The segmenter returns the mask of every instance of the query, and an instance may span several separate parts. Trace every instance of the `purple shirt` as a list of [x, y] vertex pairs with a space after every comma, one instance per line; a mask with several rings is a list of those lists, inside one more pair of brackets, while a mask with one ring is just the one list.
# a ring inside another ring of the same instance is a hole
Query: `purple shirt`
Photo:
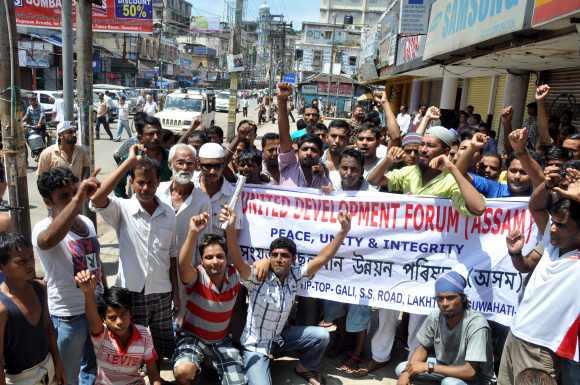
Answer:
[[305, 177], [294, 150], [290, 150], [288, 153], [279, 153], [278, 157], [280, 174], [280, 186], [297, 187], [302, 187], [319, 188], [331, 184], [330, 179], [326, 176], [312, 175], [312, 183], [309, 185]]

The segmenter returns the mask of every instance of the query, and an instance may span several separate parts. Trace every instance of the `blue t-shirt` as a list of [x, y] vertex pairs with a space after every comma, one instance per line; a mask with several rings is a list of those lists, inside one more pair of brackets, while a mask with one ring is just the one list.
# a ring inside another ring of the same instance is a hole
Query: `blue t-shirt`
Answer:
[[483, 195], [487, 198], [496, 198], [511, 197], [512, 193], [510, 189], [508, 184], [501, 183], [478, 175], [469, 173], [469, 175], [472, 179], [472, 183], [477, 190]]

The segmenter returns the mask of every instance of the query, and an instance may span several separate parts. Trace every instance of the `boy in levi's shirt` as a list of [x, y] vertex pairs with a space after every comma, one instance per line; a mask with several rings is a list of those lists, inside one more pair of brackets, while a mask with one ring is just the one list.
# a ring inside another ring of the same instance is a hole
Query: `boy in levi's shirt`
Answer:
[[75, 276], [75, 280], [85, 297], [86, 316], [89, 323], [89, 328], [96, 356], [98, 369], [96, 385], [145, 385], [145, 381], [138, 371], [145, 362], [150, 385], [161, 385], [161, 379], [156, 363], [158, 357], [155, 351], [151, 335], [148, 328], [133, 323], [131, 317], [131, 296], [128, 290], [117, 287], [113, 287], [106, 291], [104, 297], [104, 304], [97, 306], [94, 290], [97, 281], [95, 276], [88, 270], [81, 271]]

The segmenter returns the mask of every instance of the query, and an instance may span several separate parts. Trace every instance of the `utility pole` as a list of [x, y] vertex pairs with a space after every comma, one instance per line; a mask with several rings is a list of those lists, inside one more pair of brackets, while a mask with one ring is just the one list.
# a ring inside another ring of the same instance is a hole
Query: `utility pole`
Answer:
[[62, 31], [62, 54], [63, 76], [63, 87], [64, 109], [64, 119], [68, 121], [73, 121], [73, 115], [74, 95], [73, 90], [74, 77], [73, 64], [73, 39], [72, 16], [72, 0], [62, 0], [62, 7], [61, 21]]
[[[79, 126], [81, 140], [81, 144], [89, 154], [91, 166], [89, 170], [93, 171], [95, 167], [95, 163], [93, 133], [93, 92], [92, 43], [93, 39], [92, 26], [92, 4], [90, 0], [77, 0], [76, 17], [77, 71], [78, 77], [77, 81]], [[83, 214], [91, 219], [96, 226], [96, 214], [84, 206]]]
[[[240, 77], [239, 72], [230, 72], [230, 93], [228, 115], [227, 140], [231, 141], [235, 135], [237, 100], [237, 94], [239, 78]], [[236, 55], [240, 53], [241, 43], [241, 30], [243, 7], [244, 0], [236, 0], [235, 16], [233, 28], [230, 29], [231, 33], [230, 38], [230, 52], [232, 55]], [[245, 62], [244, 65], [248, 65]]]
[[29, 241], [31, 237], [31, 230], [27, 184], [27, 151], [24, 138], [24, 132], [19, 123], [18, 116], [20, 101], [20, 81], [17, 48], [18, 35], [16, 27], [14, 8], [14, 1], [4, 0], [0, 6], [0, 52], [3, 52], [0, 56], [0, 121], [2, 132], [3, 157], [9, 194], [11, 220], [15, 230], [24, 235]]

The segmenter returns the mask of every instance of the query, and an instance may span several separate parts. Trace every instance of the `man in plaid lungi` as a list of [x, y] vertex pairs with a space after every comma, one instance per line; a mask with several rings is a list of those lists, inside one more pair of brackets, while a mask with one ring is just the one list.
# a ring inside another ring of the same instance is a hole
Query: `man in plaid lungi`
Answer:
[[174, 375], [179, 385], [190, 385], [201, 370], [201, 364], [206, 358], [210, 359], [220, 378], [222, 385], [246, 385], [246, 378], [244, 374], [241, 354], [232, 344], [228, 331], [232, 314], [240, 288], [240, 275], [234, 266], [227, 264], [226, 250], [239, 250], [236, 232], [232, 220], [227, 233], [227, 243], [221, 235], [207, 234], [203, 237], [199, 245], [201, 265], [193, 267], [192, 258], [199, 234], [208, 226], [209, 214], [206, 212], [191, 218], [188, 234], [179, 254], [179, 276], [186, 289], [187, 295], [185, 301], [186, 311], [178, 336], [177, 348], [174, 357]]

